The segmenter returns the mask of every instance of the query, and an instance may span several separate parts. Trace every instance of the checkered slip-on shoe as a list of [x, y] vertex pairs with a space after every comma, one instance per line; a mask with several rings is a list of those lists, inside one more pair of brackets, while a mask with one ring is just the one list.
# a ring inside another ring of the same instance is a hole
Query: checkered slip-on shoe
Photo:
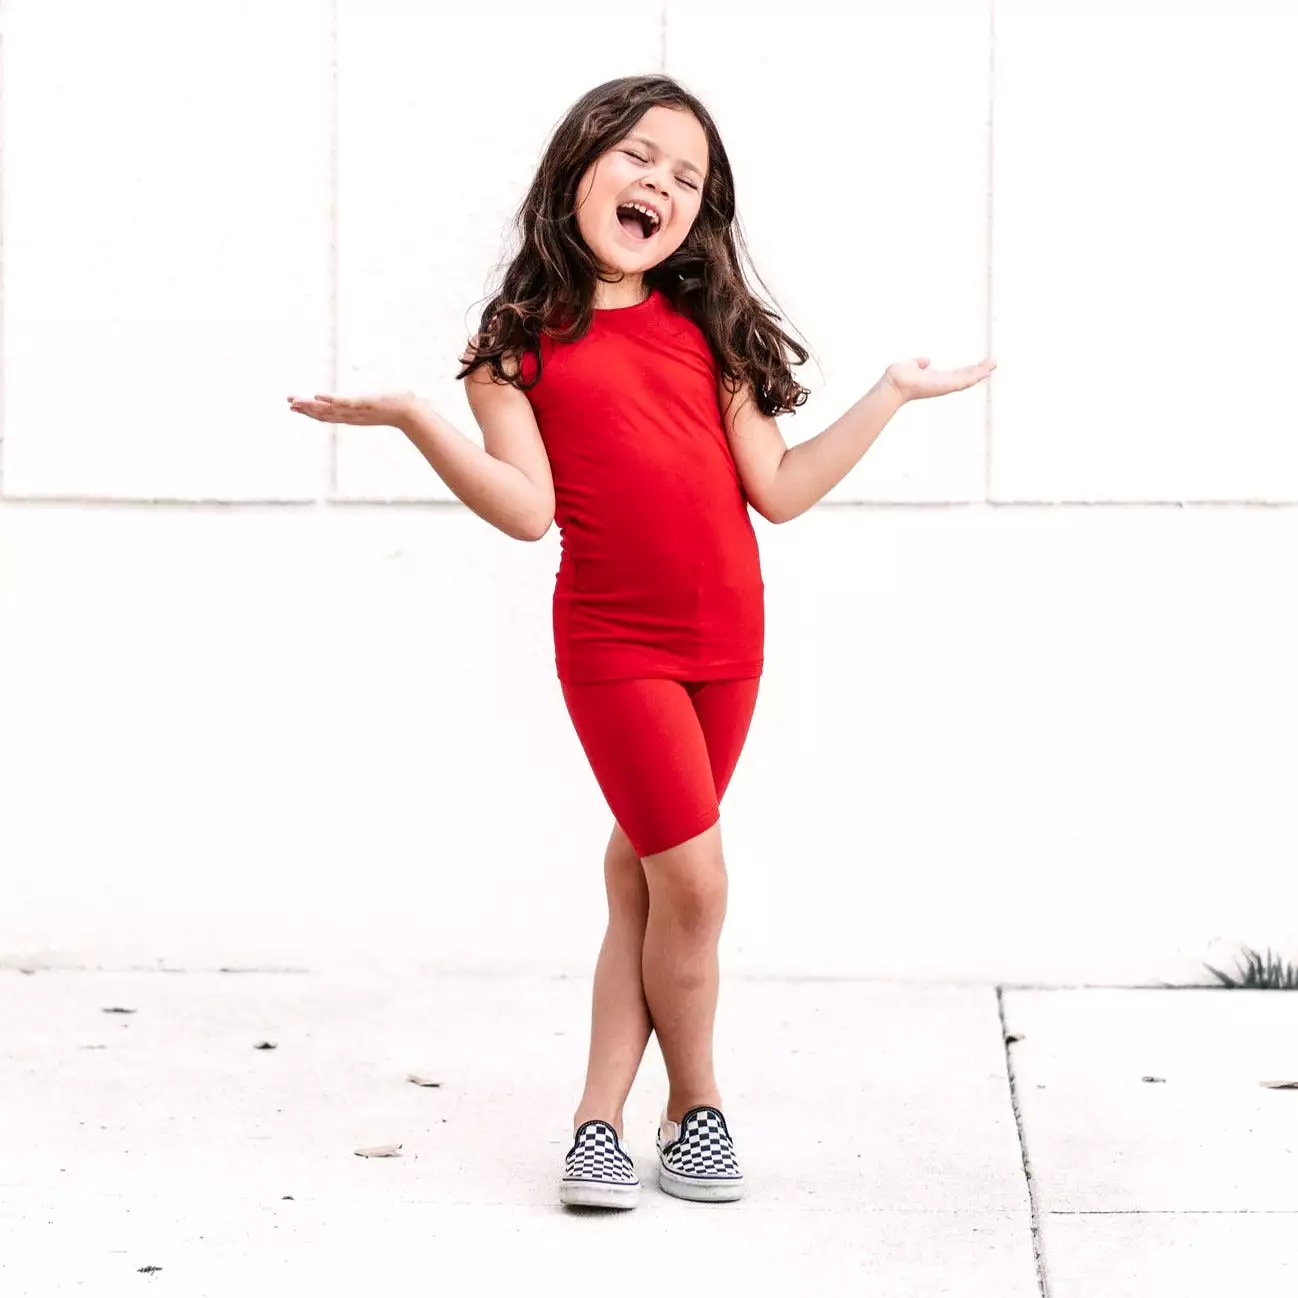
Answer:
[[657, 1136], [660, 1165], [659, 1184], [662, 1190], [676, 1197], [698, 1201], [728, 1201], [742, 1198], [746, 1188], [744, 1179], [725, 1120], [720, 1110], [701, 1105], [686, 1112], [680, 1123], [670, 1122], [664, 1109]]
[[563, 1205], [625, 1209], [634, 1207], [639, 1199], [640, 1183], [635, 1173], [633, 1159], [621, 1148], [615, 1129], [603, 1120], [589, 1120], [577, 1129], [572, 1147], [566, 1155], [560, 1189], [560, 1201]]

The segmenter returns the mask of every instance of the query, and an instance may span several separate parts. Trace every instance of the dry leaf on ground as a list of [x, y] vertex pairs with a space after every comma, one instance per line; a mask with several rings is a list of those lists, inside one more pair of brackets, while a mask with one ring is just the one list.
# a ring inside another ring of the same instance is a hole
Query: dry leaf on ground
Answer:
[[417, 1085], [425, 1087], [439, 1087], [443, 1084], [439, 1081], [430, 1080], [417, 1074], [412, 1073], [408, 1075], [408, 1081]]
[[395, 1157], [401, 1148], [401, 1144], [391, 1145], [376, 1146], [355, 1150], [355, 1155], [363, 1157]]
[[1271, 1080], [1258, 1083], [1263, 1087], [1273, 1089], [1298, 1089], [1298, 1080]]

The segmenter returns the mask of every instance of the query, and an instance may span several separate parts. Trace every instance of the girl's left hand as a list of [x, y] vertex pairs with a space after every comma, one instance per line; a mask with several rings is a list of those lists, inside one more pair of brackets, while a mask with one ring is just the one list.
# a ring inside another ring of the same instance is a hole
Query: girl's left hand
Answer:
[[903, 401], [935, 397], [966, 389], [986, 379], [995, 370], [997, 362], [989, 358], [979, 363], [952, 370], [931, 370], [929, 357], [920, 357], [894, 363], [887, 368], [885, 377], [893, 386]]
[[408, 417], [418, 398], [414, 391], [390, 394], [379, 394], [350, 397], [316, 394], [314, 400], [288, 396], [290, 410], [327, 422], [361, 425], [399, 427], [401, 421]]

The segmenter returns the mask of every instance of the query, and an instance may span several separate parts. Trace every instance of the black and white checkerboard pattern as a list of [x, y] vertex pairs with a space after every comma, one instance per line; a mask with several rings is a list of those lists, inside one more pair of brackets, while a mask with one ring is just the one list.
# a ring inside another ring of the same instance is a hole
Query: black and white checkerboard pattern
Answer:
[[637, 1185], [638, 1181], [631, 1157], [621, 1148], [614, 1128], [601, 1120], [591, 1120], [578, 1127], [573, 1145], [565, 1158], [563, 1180], [567, 1182], [580, 1182], [611, 1185]]
[[700, 1107], [689, 1111], [682, 1117], [679, 1138], [663, 1145], [661, 1130], [659, 1136], [659, 1155], [664, 1167], [680, 1176], [710, 1179], [741, 1178], [742, 1174], [724, 1117], [716, 1108]]

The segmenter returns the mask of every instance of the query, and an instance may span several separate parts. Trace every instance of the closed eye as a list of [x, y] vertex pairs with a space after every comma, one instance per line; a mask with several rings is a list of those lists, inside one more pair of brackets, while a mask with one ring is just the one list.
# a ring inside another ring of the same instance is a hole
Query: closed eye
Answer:
[[648, 163], [648, 159], [642, 155], [632, 150], [626, 149], [623, 151], [625, 155], [632, 158], [639, 163], [646, 164]]
[[692, 190], [696, 190], [700, 187], [693, 182], [684, 178], [678, 178], [679, 183]]

